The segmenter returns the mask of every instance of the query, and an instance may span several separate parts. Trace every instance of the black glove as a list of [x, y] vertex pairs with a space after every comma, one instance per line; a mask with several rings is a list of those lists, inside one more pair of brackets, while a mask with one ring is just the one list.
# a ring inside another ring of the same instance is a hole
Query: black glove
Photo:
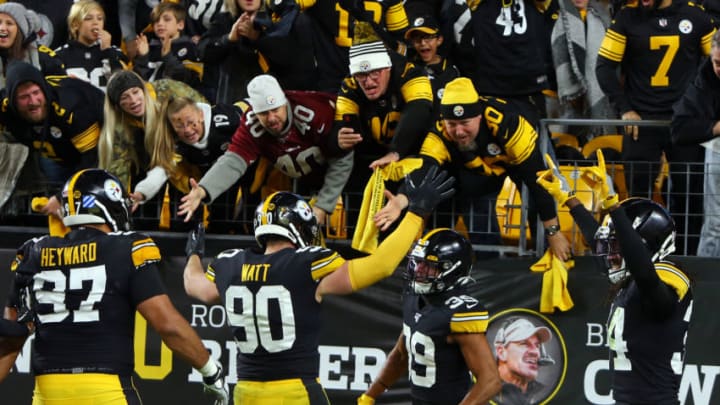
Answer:
[[229, 392], [227, 384], [223, 375], [223, 368], [220, 363], [216, 363], [218, 369], [216, 373], [211, 376], [203, 377], [203, 384], [205, 393], [214, 397], [215, 399], [214, 405], [227, 405], [229, 402]]
[[186, 258], [189, 259], [191, 255], [197, 255], [201, 258], [203, 257], [205, 249], [205, 229], [203, 224], [200, 221], [195, 228], [189, 232], [185, 249]]
[[438, 166], [432, 165], [419, 185], [415, 185], [410, 176], [405, 176], [405, 194], [409, 200], [408, 211], [412, 212], [422, 217], [428, 217], [440, 202], [454, 195], [455, 191], [452, 187], [455, 181], [455, 177], [449, 176], [445, 170], [438, 173]]

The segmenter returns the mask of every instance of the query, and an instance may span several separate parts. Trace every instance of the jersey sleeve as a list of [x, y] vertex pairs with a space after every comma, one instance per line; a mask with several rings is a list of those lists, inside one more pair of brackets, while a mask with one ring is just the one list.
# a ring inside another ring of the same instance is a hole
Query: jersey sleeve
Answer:
[[451, 302], [451, 308], [455, 306], [457, 301], [462, 302], [453, 312], [450, 319], [450, 333], [485, 333], [487, 329], [489, 321], [489, 313], [486, 309], [482, 307], [476, 299], [469, 296], [464, 295], [453, 297], [447, 302]]
[[678, 300], [682, 300], [690, 288], [690, 281], [685, 273], [672, 263], [668, 262], [655, 263], [655, 270], [660, 280], [672, 288], [678, 294]]
[[156, 263], [160, 261], [161, 257], [160, 251], [153, 239], [147, 236], [139, 234], [136, 234], [136, 238], [132, 241], [131, 255], [133, 264], [135, 269], [139, 270], [148, 265]]
[[314, 246], [303, 248], [298, 250], [298, 252], [307, 252], [307, 254], [311, 255], [311, 276], [313, 280], [319, 280], [338, 269], [345, 263], [345, 259], [333, 250]]

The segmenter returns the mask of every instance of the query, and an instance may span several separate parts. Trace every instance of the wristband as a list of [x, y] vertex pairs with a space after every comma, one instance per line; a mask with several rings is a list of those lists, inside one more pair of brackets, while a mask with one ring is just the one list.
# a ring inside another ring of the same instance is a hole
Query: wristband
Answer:
[[199, 369], [197, 369], [200, 374], [204, 377], [209, 377], [213, 376], [217, 373], [218, 369], [217, 365], [212, 358], [210, 356], [206, 364]]
[[560, 226], [558, 225], [550, 225], [544, 229], [545, 236], [553, 236], [559, 232], [560, 230]]

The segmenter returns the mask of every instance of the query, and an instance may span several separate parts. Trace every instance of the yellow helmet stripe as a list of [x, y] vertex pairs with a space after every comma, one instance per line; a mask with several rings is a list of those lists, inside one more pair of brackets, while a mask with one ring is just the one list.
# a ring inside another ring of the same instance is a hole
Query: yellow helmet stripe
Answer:
[[87, 168], [76, 173], [68, 182], [67, 192], [68, 196], [67, 195], [68, 211], [68, 215], [75, 215], [77, 214], [74, 202], [75, 202], [74, 196], [74, 192], [75, 184], [77, 180], [82, 174], [88, 170]]
[[263, 203], [261, 222], [262, 226], [267, 224], [267, 213], [270, 202], [273, 198], [275, 195], [279, 193], [279, 191], [276, 191], [267, 197]]
[[431, 236], [441, 231], [450, 230], [452, 229], [448, 228], [437, 228], [433, 230], [432, 230], [422, 237], [421, 240], [422, 242], [426, 242]]

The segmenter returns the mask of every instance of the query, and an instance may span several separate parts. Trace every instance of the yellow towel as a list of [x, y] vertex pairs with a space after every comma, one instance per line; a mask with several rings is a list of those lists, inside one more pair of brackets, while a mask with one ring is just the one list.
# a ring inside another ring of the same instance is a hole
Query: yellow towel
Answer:
[[170, 228], [171, 220], [170, 200], [169, 191], [169, 184], [166, 184], [164, 195], [162, 201], [161, 211], [160, 213], [159, 224], [158, 226], [159, 230], [167, 230]]
[[[57, 217], [53, 215], [48, 215], [48, 223], [49, 235], [57, 237], [62, 237], [68, 233], [71, 230], [63, 224], [62, 220]], [[31, 202], [31, 208], [34, 212], [38, 212], [47, 204], [49, 199], [46, 197], [34, 197]]]
[[351, 246], [357, 250], [368, 253], [373, 253], [378, 245], [379, 229], [374, 225], [373, 217], [383, 206], [385, 202], [384, 195], [385, 186], [384, 183], [386, 180], [397, 181], [401, 180], [404, 176], [422, 166], [422, 160], [418, 158], [407, 158], [396, 162], [391, 163], [381, 168], [376, 168], [373, 174], [367, 184], [363, 194], [363, 199], [355, 229]]
[[544, 272], [543, 279], [540, 303], [540, 312], [545, 313], [554, 313], [556, 307], [561, 311], [566, 311], [572, 308], [574, 304], [567, 288], [567, 284], [568, 270], [574, 267], [574, 260], [569, 260], [564, 262], [556, 257], [549, 247], [542, 258], [530, 266], [531, 271], [536, 272]]

